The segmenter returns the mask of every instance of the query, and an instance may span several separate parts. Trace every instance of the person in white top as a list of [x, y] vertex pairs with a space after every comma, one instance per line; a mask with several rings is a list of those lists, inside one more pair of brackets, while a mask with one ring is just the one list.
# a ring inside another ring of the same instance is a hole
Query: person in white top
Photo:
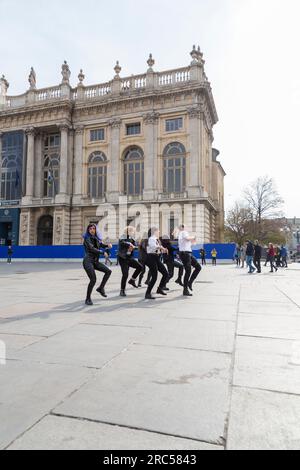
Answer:
[[[196, 243], [196, 237], [191, 237], [188, 232], [185, 226], [181, 225], [179, 228], [178, 241], [180, 258], [184, 266], [185, 272], [184, 283], [184, 287], [183, 296], [191, 296], [193, 295], [189, 292], [193, 290], [193, 284], [199, 274], [201, 270], [201, 266], [193, 255], [192, 252], [192, 245]], [[192, 267], [194, 268], [193, 273], [192, 272]]]
[[149, 268], [150, 275], [151, 275], [145, 297], [145, 299], [155, 300], [155, 297], [152, 296], [152, 290], [157, 280], [158, 272], [162, 273], [162, 278], [157, 291], [158, 294], [166, 296], [167, 295], [164, 290], [169, 279], [168, 273], [164, 265], [161, 261], [160, 257], [162, 253], [166, 253], [168, 251], [164, 248], [163, 248], [159, 240], [159, 230], [155, 227], [151, 228], [148, 234], [149, 235], [147, 247], [147, 255], [145, 263]]

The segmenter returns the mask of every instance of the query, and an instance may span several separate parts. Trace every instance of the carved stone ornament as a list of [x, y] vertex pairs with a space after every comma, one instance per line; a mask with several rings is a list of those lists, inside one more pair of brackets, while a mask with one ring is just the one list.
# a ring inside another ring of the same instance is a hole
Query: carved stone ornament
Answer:
[[61, 73], [63, 78], [62, 83], [64, 83], [69, 84], [70, 76], [71, 76], [71, 72], [69, 66], [65, 60], [64, 63], [62, 65], [62, 69]]
[[122, 120], [120, 119], [113, 119], [109, 120], [108, 124], [113, 128], [120, 128], [122, 124]]
[[153, 72], [153, 67], [155, 63], [155, 59], [154, 61], [152, 54], [150, 52], [149, 58], [147, 62], [147, 63], [149, 67], [148, 72]]
[[84, 131], [84, 126], [77, 126], [76, 128], [75, 126], [75, 130], [74, 128], [76, 134], [78, 135], [82, 135]]
[[199, 106], [196, 106], [188, 108], [187, 112], [189, 117], [192, 118], [199, 118], [200, 120], [201, 116], [202, 112], [203, 112], [201, 107]]
[[84, 86], [83, 83], [83, 82], [85, 78], [85, 76], [82, 69], [80, 69], [80, 72], [78, 76], [79, 81], [78, 86]]
[[30, 85], [30, 89], [33, 90], [31, 89], [36, 89], [36, 75], [35, 71], [33, 67], [31, 67], [30, 73], [28, 79], [28, 81]]
[[4, 75], [3, 74], [0, 80], [0, 95], [5, 96], [6, 96], [8, 88], [9, 88], [9, 84]]
[[114, 70], [116, 74], [115, 78], [119, 78], [119, 75], [122, 69], [119, 63], [119, 61], [117, 61], [116, 63], [116, 67], [115, 65]]
[[144, 122], [146, 125], [151, 124], [157, 124], [158, 120], [159, 120], [160, 114], [156, 112], [152, 112], [145, 114], [143, 117]]
[[34, 127], [30, 127], [29, 129], [28, 127], [25, 131], [25, 134], [28, 136], [35, 136], [36, 134], [36, 129]]

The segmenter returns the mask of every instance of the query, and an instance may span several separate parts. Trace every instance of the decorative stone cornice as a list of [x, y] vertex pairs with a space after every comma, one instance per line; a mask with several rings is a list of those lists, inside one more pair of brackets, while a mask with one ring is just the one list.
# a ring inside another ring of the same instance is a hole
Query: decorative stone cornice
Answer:
[[143, 120], [145, 125], [153, 124], [157, 124], [160, 116], [161, 115], [157, 112], [152, 112], [148, 113], [143, 116]]

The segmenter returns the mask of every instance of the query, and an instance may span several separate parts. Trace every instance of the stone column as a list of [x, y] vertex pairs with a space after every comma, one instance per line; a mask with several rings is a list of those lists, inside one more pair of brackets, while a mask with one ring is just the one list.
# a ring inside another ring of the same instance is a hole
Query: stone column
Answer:
[[188, 195], [190, 197], [201, 197], [202, 193], [201, 182], [201, 141], [200, 128], [201, 110], [199, 106], [188, 109], [189, 123], [190, 146], [189, 169], [188, 179], [187, 183]]
[[74, 187], [73, 204], [79, 204], [83, 193], [82, 189], [83, 167], [83, 144], [84, 126], [79, 126], [75, 128], [75, 146], [74, 153], [75, 151], [74, 168]]
[[35, 138], [36, 132], [34, 128], [29, 128], [25, 130], [27, 138], [27, 147], [26, 170], [26, 185], [25, 196], [22, 200], [22, 204], [31, 204], [34, 192], [34, 164], [35, 142]]
[[110, 140], [109, 158], [108, 171], [107, 192], [108, 202], [117, 203], [119, 202], [119, 195], [121, 191], [120, 176], [119, 161], [120, 163], [120, 129], [122, 122], [120, 119], [114, 119], [109, 122], [111, 135]]
[[158, 128], [159, 114], [155, 112], [151, 112], [144, 116], [145, 133], [146, 139], [145, 149], [144, 182], [144, 187], [143, 200], [151, 200], [156, 199], [157, 191], [156, 192], [157, 184], [157, 171], [158, 161], [157, 148]]
[[42, 198], [42, 190], [43, 176], [42, 172], [43, 164], [43, 144], [44, 134], [41, 132], [39, 132], [36, 139], [35, 152], [35, 171], [34, 192], [34, 196], [38, 198]]
[[59, 189], [59, 193], [56, 197], [56, 202], [61, 203], [67, 203], [67, 192], [68, 170], [68, 148], [69, 130], [69, 126], [66, 124], [62, 124], [58, 127], [60, 127], [61, 135], [61, 143], [60, 164], [60, 168]]

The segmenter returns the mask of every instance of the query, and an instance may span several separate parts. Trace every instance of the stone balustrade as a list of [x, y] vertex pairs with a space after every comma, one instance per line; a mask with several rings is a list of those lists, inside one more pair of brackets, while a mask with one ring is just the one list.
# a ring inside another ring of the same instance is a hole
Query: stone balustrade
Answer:
[[123, 78], [117, 76], [109, 82], [101, 84], [86, 86], [81, 83], [76, 88], [72, 88], [69, 84], [62, 84], [54, 87], [39, 89], [30, 89], [24, 94], [17, 96], [4, 96], [0, 105], [0, 109], [11, 108], [19, 108], [34, 104], [51, 102], [66, 99], [77, 102], [82, 101], [101, 100], [109, 95], [120, 94], [118, 95], [135, 93], [148, 88], [160, 89], [164, 89], [168, 87], [176, 87], [190, 83], [201, 82], [203, 85], [208, 83], [205, 74], [200, 73], [192, 74], [193, 65], [192, 66], [161, 72], [154, 72], [150, 69], [146, 74], [136, 75]]

